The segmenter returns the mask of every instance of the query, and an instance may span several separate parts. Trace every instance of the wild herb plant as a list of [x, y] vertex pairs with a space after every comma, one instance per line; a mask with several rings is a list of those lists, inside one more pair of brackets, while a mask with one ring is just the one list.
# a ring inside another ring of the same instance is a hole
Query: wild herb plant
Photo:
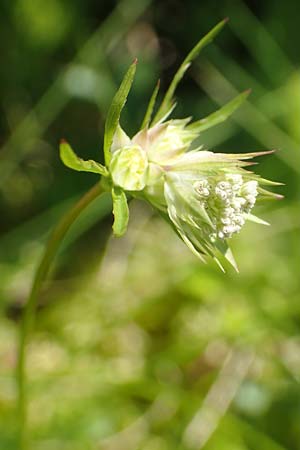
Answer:
[[28, 448], [26, 377], [25, 367], [26, 357], [26, 348], [34, 320], [35, 311], [41, 286], [48, 273], [51, 264], [61, 242], [73, 222], [90, 203], [104, 192], [110, 192], [113, 204], [113, 234], [119, 238], [126, 232], [129, 216], [128, 197], [135, 197], [150, 203], [171, 226], [193, 253], [203, 261], [208, 257], [213, 258], [223, 271], [223, 258], [227, 259], [237, 271], [237, 266], [229, 246], [229, 239], [241, 230], [247, 220], [263, 224], [268, 224], [251, 213], [257, 201], [282, 198], [265, 187], [281, 184], [263, 178], [246, 169], [252, 163], [248, 161], [255, 157], [272, 153], [272, 151], [234, 154], [212, 152], [194, 144], [203, 131], [225, 121], [246, 99], [251, 91], [245, 91], [237, 96], [227, 104], [207, 117], [194, 121], [190, 118], [172, 119], [170, 117], [176, 105], [174, 98], [176, 88], [192, 62], [203, 48], [213, 39], [226, 23], [226, 19], [214, 27], [207, 35], [202, 38], [186, 57], [176, 73], [160, 105], [153, 115], [159, 90], [159, 82], [155, 87], [141, 125], [134, 136], [130, 138], [120, 125], [120, 117], [133, 82], [137, 64], [136, 59], [129, 68], [111, 104], [106, 118], [103, 148], [105, 166], [93, 160], [84, 160], [78, 157], [66, 141], [62, 140], [60, 146], [60, 155], [64, 164], [73, 170], [95, 173], [100, 176], [100, 180], [90, 191], [86, 193], [72, 209], [68, 211], [53, 231], [35, 275], [22, 320], [17, 371], [19, 395], [20, 446], [24, 450]]

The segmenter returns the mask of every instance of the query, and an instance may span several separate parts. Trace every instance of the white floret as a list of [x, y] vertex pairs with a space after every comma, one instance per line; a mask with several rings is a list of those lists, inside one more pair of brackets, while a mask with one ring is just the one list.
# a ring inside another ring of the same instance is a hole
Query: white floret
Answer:
[[204, 206], [211, 219], [215, 229], [210, 235], [211, 242], [215, 242], [216, 238], [223, 239], [230, 238], [234, 234], [239, 232], [245, 223], [245, 214], [250, 212], [254, 205], [258, 194], [258, 184], [256, 180], [244, 181], [240, 174], [226, 174], [224, 178], [218, 177], [216, 179], [211, 176], [209, 180], [203, 179], [193, 185], [202, 206]]

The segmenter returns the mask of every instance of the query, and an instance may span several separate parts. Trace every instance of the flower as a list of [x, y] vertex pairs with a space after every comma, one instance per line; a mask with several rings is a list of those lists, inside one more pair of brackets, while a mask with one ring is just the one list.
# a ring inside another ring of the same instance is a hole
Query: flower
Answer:
[[200, 134], [197, 130], [197, 123], [190, 123], [190, 118], [181, 120], [169, 120], [141, 130], [131, 140], [119, 126], [115, 135], [111, 149], [112, 155], [109, 169], [114, 184], [136, 196], [147, 200], [171, 221], [179, 236], [196, 255], [202, 259], [206, 254], [212, 257], [220, 264], [218, 253], [222, 253], [236, 267], [233, 257], [228, 246], [227, 240], [240, 231], [247, 220], [261, 221], [250, 213], [259, 197], [281, 197], [264, 189], [263, 185], [272, 183], [245, 169], [251, 163], [246, 160], [271, 152], [236, 154], [216, 153], [198, 148], [192, 149], [192, 144]]

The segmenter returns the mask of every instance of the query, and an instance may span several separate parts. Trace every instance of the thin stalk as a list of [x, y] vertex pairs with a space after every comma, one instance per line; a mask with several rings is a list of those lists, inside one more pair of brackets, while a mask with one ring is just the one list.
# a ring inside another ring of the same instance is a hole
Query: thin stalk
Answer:
[[19, 432], [19, 446], [20, 450], [28, 450], [27, 416], [28, 402], [26, 388], [26, 349], [30, 334], [34, 324], [35, 315], [38, 299], [42, 284], [47, 276], [50, 267], [62, 240], [71, 226], [84, 209], [96, 198], [104, 192], [100, 183], [97, 183], [66, 213], [54, 229], [49, 239], [40, 262], [36, 270], [33, 281], [30, 293], [27, 300], [24, 310], [20, 329], [18, 355], [16, 371], [18, 396]]

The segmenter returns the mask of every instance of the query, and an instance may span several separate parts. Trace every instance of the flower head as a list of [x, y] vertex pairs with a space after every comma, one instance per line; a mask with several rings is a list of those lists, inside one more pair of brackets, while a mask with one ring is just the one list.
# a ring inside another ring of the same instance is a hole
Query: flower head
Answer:
[[201, 148], [191, 149], [191, 145], [198, 136], [197, 127], [187, 119], [182, 120], [170, 120], [164, 123], [159, 123], [148, 129], [143, 129], [130, 140], [122, 130], [122, 138], [127, 145], [115, 151], [117, 137], [114, 141], [110, 169], [113, 180], [120, 188], [130, 191], [133, 196], [143, 197], [168, 217], [182, 239], [194, 253], [202, 259], [204, 255], [209, 255], [218, 260], [218, 253], [222, 253], [235, 265], [227, 240], [240, 231], [247, 220], [256, 220], [251, 211], [260, 196], [276, 196], [261, 187], [269, 182], [250, 172], [244, 168], [250, 164], [247, 160], [269, 152], [238, 154], [240, 155], [215, 153]]

